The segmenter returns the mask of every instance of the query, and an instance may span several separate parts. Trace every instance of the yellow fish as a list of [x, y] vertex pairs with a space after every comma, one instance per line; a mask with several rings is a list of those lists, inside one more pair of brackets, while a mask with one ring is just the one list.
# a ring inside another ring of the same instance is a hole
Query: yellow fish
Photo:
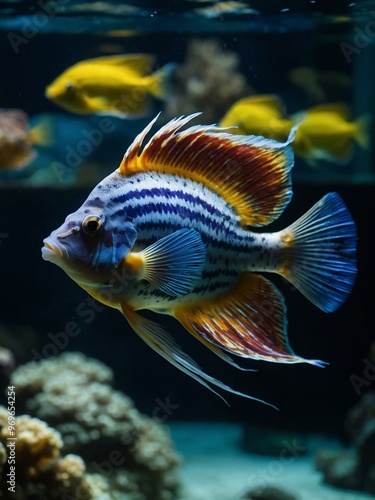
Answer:
[[368, 121], [366, 116], [360, 118], [356, 121], [350, 121], [350, 112], [347, 106], [343, 104], [325, 104], [311, 108], [304, 113], [300, 113], [294, 117], [294, 121], [301, 121], [293, 143], [293, 147], [295, 154], [308, 160], [312, 161], [322, 159], [337, 162], [344, 162], [350, 159], [353, 147], [355, 141], [363, 148], [368, 148], [367, 122]]
[[283, 103], [277, 96], [269, 95], [257, 95], [241, 99], [232, 105], [232, 106], [219, 123], [220, 127], [237, 127], [230, 131], [233, 133], [243, 135], [258, 135], [278, 140], [283, 140], [287, 138], [293, 125], [293, 121], [283, 118], [285, 107]]
[[175, 64], [168, 64], [151, 75], [150, 70], [155, 60], [152, 56], [141, 54], [132, 54], [100, 57], [79, 62], [66, 70], [46, 88], [46, 96], [65, 110], [79, 114], [99, 114], [114, 115], [122, 117], [135, 117], [147, 114], [149, 107], [149, 95], [162, 99], [168, 98], [170, 73], [174, 70]]
[[42, 250], [42, 258], [59, 266], [80, 286], [99, 301], [122, 312], [134, 331], [152, 348], [172, 364], [212, 390], [211, 385], [244, 396], [206, 373], [183, 352], [163, 326], [143, 316], [139, 311], [148, 310], [173, 316], [195, 337], [227, 363], [237, 366], [227, 352], [240, 357], [282, 363], [308, 363], [322, 367], [321, 361], [304, 359], [293, 352], [287, 338], [286, 306], [282, 295], [263, 273], [276, 273], [286, 278], [313, 303], [326, 312], [334, 311], [345, 301], [351, 290], [356, 276], [356, 225], [338, 193], [329, 193], [289, 227], [277, 232], [258, 231], [281, 215], [292, 196], [291, 171], [293, 164], [293, 152], [289, 144], [294, 139], [294, 128], [285, 144], [261, 137], [230, 135], [213, 126], [193, 126], [183, 129], [197, 114], [171, 120], [143, 144], [154, 123], [154, 119], [136, 138], [125, 154], [120, 167], [97, 185], [80, 208], [66, 218], [64, 223], [46, 238]]
[[232, 133], [247, 135], [261, 135], [268, 138], [282, 141], [286, 139], [292, 128], [296, 123], [300, 123], [292, 146], [295, 154], [311, 163], [317, 160], [322, 159], [338, 163], [346, 162], [350, 159], [355, 141], [363, 148], [368, 148], [368, 118], [364, 116], [355, 121], [351, 121], [349, 108], [343, 104], [326, 104], [316, 106], [304, 112], [300, 112], [289, 118], [283, 118], [286, 108], [278, 97], [271, 95], [257, 95], [237, 101], [230, 109], [220, 122], [221, 127], [238, 127], [231, 129]]

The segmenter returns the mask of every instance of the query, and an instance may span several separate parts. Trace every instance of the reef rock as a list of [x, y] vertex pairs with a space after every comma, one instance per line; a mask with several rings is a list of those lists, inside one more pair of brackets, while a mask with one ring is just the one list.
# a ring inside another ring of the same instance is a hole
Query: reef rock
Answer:
[[[61, 498], [65, 495], [71, 495], [75, 498], [95, 498], [95, 484], [87, 474], [84, 463], [80, 457], [72, 455], [61, 456], [62, 441], [60, 435], [41, 420], [24, 415], [16, 418], [15, 426], [17, 434], [17, 439], [14, 443], [14, 450], [8, 445], [14, 441], [9, 441], [8, 426], [8, 412], [4, 407], [0, 407], [0, 498], [29, 499], [31, 494], [35, 498], [46, 499]], [[11, 472], [13, 466], [14, 476]]]
[[61, 452], [78, 454], [85, 462], [86, 469], [91, 472], [100, 473], [102, 477], [109, 479], [113, 490], [124, 488], [131, 495], [121, 498], [143, 500], [167, 500], [173, 497], [178, 488], [178, 482], [175, 475], [180, 459], [174, 448], [167, 428], [151, 418], [139, 413], [130, 398], [112, 388], [113, 374], [109, 368], [98, 361], [90, 359], [79, 353], [64, 353], [58, 357], [37, 362], [31, 362], [15, 370], [11, 377], [11, 384], [16, 386], [17, 408], [45, 421], [62, 436]]
[[317, 469], [323, 473], [325, 482], [337, 487], [362, 491], [375, 495], [375, 393], [367, 393], [362, 397], [361, 402], [350, 411], [346, 420], [346, 428], [351, 439], [354, 445], [354, 449], [346, 451], [321, 450], [316, 456], [315, 461]]

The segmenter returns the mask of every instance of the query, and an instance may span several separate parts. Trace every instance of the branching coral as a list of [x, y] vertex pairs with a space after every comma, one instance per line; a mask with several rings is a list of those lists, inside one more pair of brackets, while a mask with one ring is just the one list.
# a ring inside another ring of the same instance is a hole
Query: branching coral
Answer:
[[169, 116], [178, 116], [200, 111], [204, 112], [200, 118], [201, 123], [207, 123], [218, 122], [233, 103], [240, 98], [251, 93], [247, 86], [245, 77], [238, 71], [239, 59], [236, 53], [224, 49], [216, 39], [192, 39], [188, 45], [185, 63], [176, 70], [176, 86], [174, 94], [167, 103], [166, 111]]
[[65, 353], [56, 358], [38, 363], [32, 362], [17, 369], [12, 375], [11, 382], [17, 389], [17, 406], [52, 425], [62, 436], [62, 453], [78, 453], [85, 461], [88, 469], [109, 476], [113, 489], [124, 488], [120, 491], [134, 492], [134, 498], [158, 500], [172, 498], [177, 488], [175, 470], [179, 463], [179, 458], [173, 449], [172, 443], [165, 427], [150, 418], [139, 413], [130, 399], [109, 385], [113, 379], [112, 371], [100, 362], [75, 353]]

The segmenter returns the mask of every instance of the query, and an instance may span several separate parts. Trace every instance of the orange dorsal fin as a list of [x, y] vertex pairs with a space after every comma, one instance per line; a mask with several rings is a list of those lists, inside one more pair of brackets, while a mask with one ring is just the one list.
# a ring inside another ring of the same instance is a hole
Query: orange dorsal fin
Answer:
[[119, 168], [119, 173], [125, 176], [140, 172], [156, 172], [181, 176], [203, 184], [218, 194], [236, 210], [243, 225], [261, 226], [270, 223], [280, 215], [291, 198], [291, 177], [290, 172], [293, 165], [293, 153], [289, 143], [294, 139], [295, 129], [292, 130], [286, 143], [281, 143], [261, 137], [232, 135], [225, 132], [225, 129], [214, 126], [194, 126], [182, 131], [178, 131], [200, 113], [174, 119], [162, 127], [141, 150], [142, 144], [157, 117], [138, 135], [127, 151]]

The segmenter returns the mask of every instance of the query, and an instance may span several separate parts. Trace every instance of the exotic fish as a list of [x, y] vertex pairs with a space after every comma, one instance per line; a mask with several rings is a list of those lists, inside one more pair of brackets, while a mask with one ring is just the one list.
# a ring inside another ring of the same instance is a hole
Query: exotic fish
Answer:
[[34, 145], [49, 146], [53, 145], [53, 138], [49, 121], [45, 118], [38, 119], [34, 126], [30, 128], [28, 117], [24, 112], [18, 109], [0, 109], [0, 170], [20, 169], [30, 164], [37, 154], [33, 147]]
[[294, 117], [294, 121], [302, 121], [297, 131], [293, 146], [295, 154], [311, 161], [322, 159], [335, 162], [344, 162], [350, 159], [353, 149], [354, 142], [356, 142], [363, 148], [368, 148], [368, 116], [363, 116], [355, 121], [351, 121], [350, 116], [350, 112], [347, 106], [342, 104], [326, 104], [313, 107], [304, 112], [300, 113]]
[[154, 63], [154, 58], [148, 55], [140, 54], [105, 56], [81, 61], [67, 69], [46, 88], [46, 96], [51, 100], [64, 109], [71, 112], [81, 114], [100, 114], [113, 115], [121, 117], [134, 117], [144, 115], [149, 111], [149, 101], [148, 96], [152, 95], [157, 98], [164, 99], [169, 96], [169, 77], [175, 66], [170, 63], [151, 75], [150, 70]]
[[322, 367], [322, 361], [305, 359], [295, 354], [288, 343], [286, 327], [286, 308], [281, 292], [260, 272], [276, 273], [286, 278], [312, 302], [326, 312], [334, 311], [343, 303], [351, 291], [356, 274], [355, 252], [356, 244], [356, 225], [338, 193], [328, 193], [303, 216], [284, 230], [272, 233], [253, 232], [250, 227], [259, 228], [272, 222], [282, 213], [292, 196], [291, 175], [293, 152], [290, 145], [295, 133], [294, 128], [285, 144], [260, 137], [231, 135], [216, 126], [193, 126], [181, 129], [200, 113], [172, 120], [164, 126], [143, 146], [144, 141], [156, 118], [136, 138], [125, 154], [119, 168], [97, 185], [80, 208], [66, 218], [65, 222], [45, 239], [42, 254], [44, 259], [58, 265], [79, 285], [97, 300], [121, 311], [135, 332], [150, 346], [171, 363], [212, 390], [211, 385], [247, 397], [207, 374], [179, 348], [164, 327], [137, 312], [146, 309], [175, 317], [188, 331], [222, 359], [237, 366], [227, 352], [246, 358], [284, 363], [308, 363]]
[[256, 95], [238, 100], [228, 111], [219, 123], [221, 127], [236, 127], [230, 130], [235, 134], [263, 135], [268, 138], [281, 141], [287, 138], [293, 126], [300, 124], [298, 128], [292, 145], [295, 155], [303, 158], [312, 164], [316, 160], [322, 159], [334, 162], [345, 162], [350, 159], [355, 141], [363, 148], [368, 148], [368, 116], [363, 116], [355, 121], [351, 121], [349, 108], [343, 104], [326, 104], [313, 107], [305, 111], [301, 111], [290, 117], [285, 117], [285, 107], [278, 97], [271, 95]]
[[330, 70], [318, 70], [314, 68], [306, 66], [298, 66], [289, 71], [288, 76], [288, 80], [301, 91], [309, 104], [315, 105], [335, 101], [341, 101], [346, 102], [352, 97], [352, 77], [344, 73]]
[[222, 127], [235, 127], [230, 132], [241, 135], [259, 135], [278, 140], [285, 140], [288, 136], [293, 125], [292, 120], [284, 118], [285, 110], [285, 106], [281, 100], [277, 96], [271, 95], [256, 95], [243, 98], [234, 103], [221, 120], [219, 124]]

